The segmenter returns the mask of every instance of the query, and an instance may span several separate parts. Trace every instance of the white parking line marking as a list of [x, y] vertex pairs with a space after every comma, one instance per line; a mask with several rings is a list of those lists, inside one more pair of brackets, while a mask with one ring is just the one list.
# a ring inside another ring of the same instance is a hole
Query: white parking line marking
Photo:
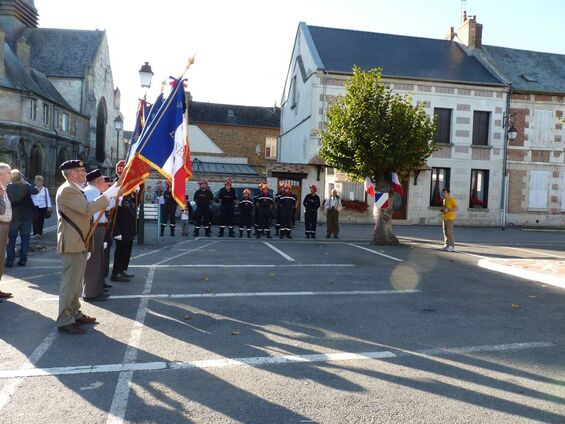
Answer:
[[394, 257], [386, 254], [375, 251], [371, 249], [367, 248], [351, 243], [347, 243], [348, 245], [367, 251], [377, 255], [382, 256], [395, 261], [399, 262], [403, 262], [403, 260], [399, 258]]
[[[130, 295], [110, 295], [106, 300], [145, 299], [172, 299], [195, 298], [214, 298], [237, 297], [269, 297], [292, 296], [325, 296], [348, 295], [379, 295], [410, 294], [419, 293], [422, 291], [415, 289], [410, 290], [391, 290], [369, 291], [323, 291], [283, 292], [250, 292], [216, 293], [192, 294], [152, 294]], [[55, 301], [59, 299], [55, 296], [36, 299], [39, 301]]]
[[[107, 423], [122, 423], [125, 416], [133, 374], [133, 370], [129, 370], [120, 372], [110, 410], [107, 419]], [[130, 336], [127, 349], [124, 355], [123, 364], [132, 364], [136, 362], [138, 349], [144, 325], [144, 321], [147, 313], [148, 297], [143, 297], [137, 311], [136, 318]], [[145, 296], [150, 294], [156, 269], [153, 268], [149, 270], [143, 292]]]
[[151, 250], [147, 252], [134, 256], [130, 259], [133, 260], [138, 259], [145, 256], [156, 253], [163, 250], [170, 249], [173, 247], [179, 246], [186, 243], [190, 243], [199, 240], [199, 238], [195, 238], [197, 239], [193, 239], [180, 242], [173, 244], [175, 245], [169, 246], [164, 246], [158, 249]]
[[507, 248], [532, 254], [535, 254], [539, 256], [548, 256], [563, 259], [565, 259], [565, 256], [561, 255], [558, 255], [546, 252], [541, 252], [529, 249], [520, 248], [509, 246]]
[[15, 370], [16, 378], [4, 386], [0, 392], [0, 412], [7, 406], [12, 399], [15, 393], [24, 381], [25, 372], [31, 370], [37, 370], [35, 365], [43, 356], [52, 345], [57, 336], [57, 330], [53, 330], [40, 344], [29, 357], [20, 370]]
[[288, 267], [354, 267], [354, 264], [300, 264], [295, 264], [196, 264], [162, 265], [131, 265], [128, 267], [137, 268], [209, 268], [207, 267], [214, 268], [265, 268]]
[[510, 275], [521, 278], [554, 286], [565, 289], [565, 279], [555, 276], [543, 274], [517, 267], [501, 264], [485, 259], [480, 259], [477, 265], [482, 268]]
[[436, 356], [445, 356], [486, 352], [498, 352], [548, 348], [554, 347], [556, 343], [548, 342], [527, 342], [496, 345], [488, 345], [453, 348], [441, 348], [417, 350], [412, 351], [403, 349], [398, 351], [394, 350], [366, 352], [334, 352], [299, 355], [230, 358], [218, 358], [194, 361], [172, 362], [159, 361], [155, 362], [113, 364], [29, 369], [25, 370], [8, 370], [0, 371], [0, 379], [18, 379], [26, 377], [36, 377], [81, 374], [108, 373], [112, 372], [129, 373], [136, 371], [149, 371], [191, 369], [226, 368], [244, 366], [257, 366], [304, 363], [348, 361], [382, 359], [423, 355]]
[[295, 262], [295, 259], [294, 259], [274, 246], [270, 243], [268, 242], [262, 242], [276, 252], [289, 261], [294, 262]]
[[168, 261], [173, 260], [192, 252], [203, 249], [219, 242], [220, 241], [214, 241], [201, 246], [187, 250], [182, 253], [164, 259], [160, 261], [155, 263], [155, 265], [161, 265]]

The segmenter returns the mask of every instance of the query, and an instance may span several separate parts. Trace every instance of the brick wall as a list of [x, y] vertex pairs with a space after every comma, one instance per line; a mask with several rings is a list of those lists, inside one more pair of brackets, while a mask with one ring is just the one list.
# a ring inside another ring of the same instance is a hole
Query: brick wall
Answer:
[[527, 171], [523, 170], [509, 170], [508, 173], [509, 177], [508, 198], [508, 213], [515, 213], [526, 212], [522, 205], [525, 200], [525, 197], [523, 192], [526, 182]]
[[[279, 137], [279, 128], [258, 128], [229, 125], [194, 123], [221, 149], [229, 156], [247, 157], [249, 165], [256, 166], [264, 166], [265, 162], [265, 141], [266, 137]], [[256, 155], [256, 146], [260, 145], [260, 153]]]

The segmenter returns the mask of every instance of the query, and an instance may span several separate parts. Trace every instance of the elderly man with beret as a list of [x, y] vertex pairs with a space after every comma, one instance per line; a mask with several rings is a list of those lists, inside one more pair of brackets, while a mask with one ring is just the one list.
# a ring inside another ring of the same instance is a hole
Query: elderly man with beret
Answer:
[[57, 253], [61, 255], [63, 266], [62, 277], [59, 292], [59, 313], [57, 319], [58, 332], [74, 335], [80, 335], [86, 333], [80, 324], [91, 324], [96, 322], [95, 318], [84, 315], [80, 310], [80, 298], [85, 270], [87, 261], [90, 255], [90, 243], [89, 239], [92, 223], [92, 214], [105, 210], [109, 204], [110, 199], [122, 193], [116, 183], [93, 201], [88, 201], [81, 187], [85, 183], [87, 174], [83, 160], [69, 160], [60, 165], [60, 169], [66, 181], [57, 189], [56, 202], [58, 214], [57, 231]]

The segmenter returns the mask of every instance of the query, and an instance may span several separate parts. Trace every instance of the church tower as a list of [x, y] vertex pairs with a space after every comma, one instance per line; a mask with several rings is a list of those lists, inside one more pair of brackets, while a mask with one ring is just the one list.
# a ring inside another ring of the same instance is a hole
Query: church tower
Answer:
[[21, 31], [26, 28], [37, 28], [38, 24], [38, 13], [33, 0], [0, 0], [0, 29], [6, 33], [7, 38], [13, 38], [18, 36]]

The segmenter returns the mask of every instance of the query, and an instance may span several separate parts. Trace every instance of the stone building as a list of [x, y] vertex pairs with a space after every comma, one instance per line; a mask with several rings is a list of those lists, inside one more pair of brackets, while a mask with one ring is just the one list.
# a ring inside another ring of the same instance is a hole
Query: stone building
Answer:
[[122, 118], [119, 110], [120, 96], [119, 90], [114, 88], [110, 64], [106, 33], [102, 31], [86, 31], [38, 28], [38, 13], [32, 0], [0, 0], [0, 60], [0, 90], [2, 90], [0, 114], [0, 136], [3, 140], [6, 159], [29, 175], [43, 173], [50, 187], [60, 181], [60, 173], [56, 171], [58, 163], [71, 158], [81, 158], [91, 166], [110, 166], [116, 159], [116, 146], [121, 145], [114, 121]]
[[[473, 225], [498, 225], [501, 218], [501, 195], [503, 182], [504, 140], [503, 118], [507, 105], [507, 86], [475, 58], [454, 41], [413, 37], [309, 26], [302, 22], [298, 27], [281, 104], [281, 132], [279, 144], [279, 160], [289, 170], [283, 178], [294, 179], [305, 192], [310, 184], [317, 184], [323, 198], [335, 187], [346, 200], [363, 200], [365, 196], [362, 183], [353, 182], [338, 171], [325, 166], [318, 154], [320, 139], [318, 132], [322, 130], [327, 108], [336, 97], [345, 94], [345, 82], [351, 77], [353, 65], [358, 65], [365, 69], [381, 67], [383, 80], [395, 93], [411, 96], [414, 102], [423, 104], [428, 117], [439, 116], [436, 137], [439, 148], [428, 160], [428, 166], [415, 172], [404, 182], [407, 195], [398, 205], [397, 219], [406, 223], [440, 223], [440, 192], [443, 187], [449, 187], [460, 204], [458, 222]], [[289, 164], [300, 165], [293, 177]], [[368, 213], [363, 219], [370, 222], [372, 218]]]

